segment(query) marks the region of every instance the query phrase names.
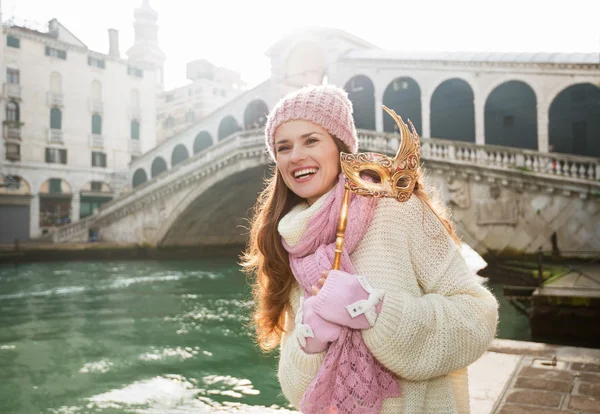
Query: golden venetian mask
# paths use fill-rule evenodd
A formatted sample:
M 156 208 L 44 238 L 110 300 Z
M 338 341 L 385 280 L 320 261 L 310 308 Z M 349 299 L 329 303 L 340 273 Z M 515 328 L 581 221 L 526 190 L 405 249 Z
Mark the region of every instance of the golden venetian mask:
M 420 144 L 418 134 L 409 119 L 410 127 L 392 110 L 383 105 L 383 109 L 397 122 L 400 133 L 400 145 L 394 159 L 383 154 L 370 152 L 354 154 L 340 153 L 342 171 L 346 179 L 346 184 L 355 194 L 364 196 L 396 198 L 400 202 L 407 201 L 412 194 L 420 167 Z

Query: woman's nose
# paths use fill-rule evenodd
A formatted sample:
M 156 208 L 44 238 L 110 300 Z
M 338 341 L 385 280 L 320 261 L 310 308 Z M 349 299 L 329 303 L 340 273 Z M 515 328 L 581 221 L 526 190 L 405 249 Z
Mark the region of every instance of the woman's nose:
M 303 160 L 305 158 L 305 154 L 301 146 L 295 146 L 292 148 L 291 157 L 291 162 L 296 163 Z

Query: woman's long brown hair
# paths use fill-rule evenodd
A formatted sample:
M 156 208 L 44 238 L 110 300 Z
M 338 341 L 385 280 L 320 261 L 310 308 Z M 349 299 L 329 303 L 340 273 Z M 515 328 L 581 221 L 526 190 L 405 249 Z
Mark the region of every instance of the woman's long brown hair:
M 277 228 L 280 220 L 296 205 L 303 200 L 290 190 L 286 185 L 275 165 L 270 178 L 266 182 L 266 186 L 258 198 L 250 224 L 250 231 L 248 245 L 241 259 L 242 268 L 250 277 L 254 278 L 252 292 L 254 300 L 253 323 L 258 344 L 264 351 L 271 351 L 279 345 L 284 328 L 284 317 L 289 304 L 290 293 L 295 283 L 295 279 L 289 264 L 289 256 L 283 245 Z M 424 185 L 422 174 L 420 171 L 413 193 L 431 208 L 455 242 L 460 243 L 444 206 Z M 350 152 L 348 147 L 338 139 L 333 138 L 341 152 Z

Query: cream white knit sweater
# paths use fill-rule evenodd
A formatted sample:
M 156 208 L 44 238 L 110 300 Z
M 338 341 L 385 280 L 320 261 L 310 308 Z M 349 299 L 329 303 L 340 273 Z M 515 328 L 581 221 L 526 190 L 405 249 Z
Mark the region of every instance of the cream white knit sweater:
M 382 308 L 374 326 L 362 332 L 365 343 L 377 359 L 397 376 L 401 389 L 401 397 L 384 400 L 381 413 L 399 413 L 432 414 L 469 413 L 469 401 L 467 367 L 484 353 L 495 335 L 498 317 L 497 302 L 490 292 L 479 284 L 468 268 L 458 248 L 433 212 L 414 195 L 409 201 L 402 203 L 392 199 L 380 199 L 369 229 L 351 257 L 357 271 L 361 275 L 367 277 L 373 287 L 385 291 Z M 308 354 L 299 346 L 294 321 L 300 302 L 301 290 L 297 285 L 290 296 L 291 309 L 286 316 L 285 332 L 281 342 L 278 375 L 283 393 L 293 406 L 298 407 L 303 394 L 316 374 L 326 353 Z M 279 231 L 287 241 L 299 240 L 311 214 L 317 210 L 325 195 L 312 206 L 302 205 L 290 212 L 280 224 Z

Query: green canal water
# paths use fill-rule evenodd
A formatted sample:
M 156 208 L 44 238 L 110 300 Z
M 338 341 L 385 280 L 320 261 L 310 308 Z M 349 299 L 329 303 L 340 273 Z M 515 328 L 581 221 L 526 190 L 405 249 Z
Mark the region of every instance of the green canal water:
M 253 342 L 248 328 L 250 299 L 248 284 L 236 265 L 236 258 L 189 261 L 178 261 L 42 263 L 0 267 L 0 414 L 70 413 L 286 413 L 290 408 L 281 394 L 277 381 L 275 355 L 262 355 Z M 499 286 L 490 285 L 500 302 L 501 312 L 498 338 L 529 340 L 527 319 L 503 300 Z

